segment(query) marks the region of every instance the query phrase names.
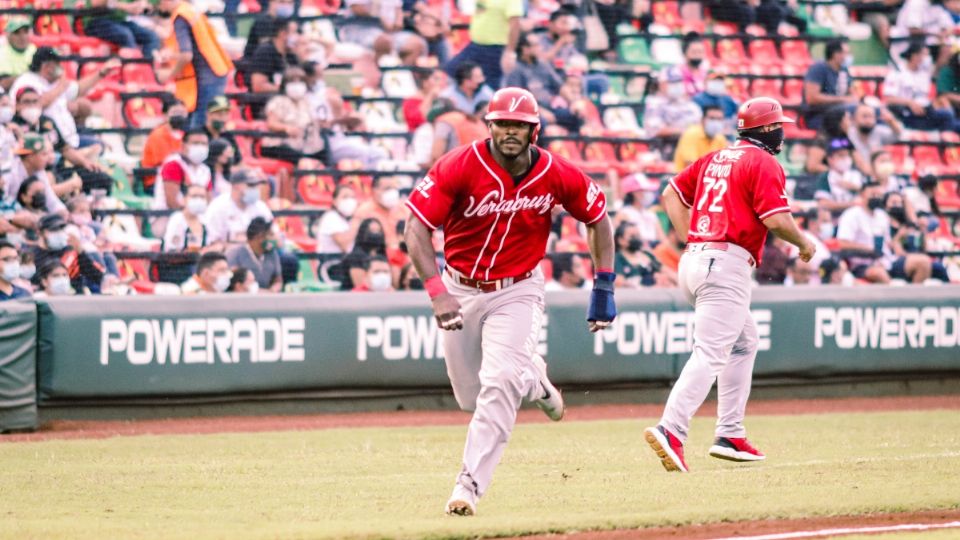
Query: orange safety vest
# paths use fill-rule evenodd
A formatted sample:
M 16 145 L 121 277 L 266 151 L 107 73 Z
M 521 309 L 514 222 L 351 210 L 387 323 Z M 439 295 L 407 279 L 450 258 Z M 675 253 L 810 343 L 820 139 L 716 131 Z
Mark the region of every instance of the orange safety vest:
M 469 116 L 462 112 L 454 110 L 440 115 L 436 120 L 445 122 L 449 124 L 453 127 L 458 139 L 459 144 L 463 145 L 471 143 L 477 140 L 485 140 L 488 136 L 488 130 L 486 125 L 481 119 Z
M 171 30 L 167 40 L 166 46 L 178 55 L 180 51 L 173 26 L 175 21 L 179 17 L 183 18 L 191 28 L 192 34 L 198 50 L 193 54 L 201 54 L 215 75 L 223 77 L 235 68 L 232 62 L 218 42 L 216 34 L 205 15 L 198 13 L 190 3 L 183 1 L 173 12 L 170 18 Z M 175 83 L 176 87 L 175 94 L 185 105 L 190 112 L 196 110 L 198 93 L 197 76 L 192 63 L 188 63 L 177 77 Z

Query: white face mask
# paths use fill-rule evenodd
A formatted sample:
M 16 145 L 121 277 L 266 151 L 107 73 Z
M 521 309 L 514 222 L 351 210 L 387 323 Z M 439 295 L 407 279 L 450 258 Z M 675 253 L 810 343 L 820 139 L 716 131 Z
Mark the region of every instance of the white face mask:
M 248 286 L 248 294 L 258 294 L 259 292 L 259 283 L 255 281 Z
M 847 157 L 835 160 L 833 166 L 834 170 L 841 173 L 845 173 L 850 171 L 852 167 L 853 161 L 851 157 Z
M 707 119 L 704 124 L 704 131 L 708 138 L 713 138 L 722 133 L 724 125 L 724 120 Z
M 641 203 L 644 208 L 648 208 L 654 205 L 656 201 L 657 194 L 654 192 L 642 192 L 640 197 Z
M 28 264 L 20 266 L 20 278 L 25 280 L 29 280 L 33 278 L 36 272 L 36 266 L 33 264 Z
M 386 291 L 391 289 L 391 276 L 389 272 L 377 272 L 370 275 L 370 289 L 373 291 Z
M 207 202 L 205 198 L 199 197 L 189 197 L 186 202 L 186 209 L 192 214 L 196 216 L 202 215 L 205 211 L 207 207 Z
M 677 100 L 685 96 L 686 92 L 683 83 L 670 83 L 667 88 L 667 96 L 673 100 Z
M 286 95 L 292 99 L 299 99 L 303 98 L 306 94 L 307 88 L 306 84 L 300 81 L 288 83 L 285 87 L 285 91 Z
M 336 202 L 335 207 L 338 212 L 345 217 L 351 217 L 355 211 L 358 205 L 357 199 L 351 197 L 342 199 Z
M 243 193 L 242 200 L 245 205 L 253 205 L 260 200 L 260 191 L 259 187 L 247 187 Z
M 23 243 L 24 238 L 22 233 L 6 233 L 6 240 L 15 247 L 19 249 Z
M 875 170 L 876 176 L 886 178 L 894 174 L 895 169 L 895 165 L 891 162 L 876 163 Z
M 232 277 L 232 272 L 227 271 L 223 273 L 218 276 L 214 284 L 214 287 L 217 292 L 223 293 L 229 288 Z
M 2 274 L 4 281 L 10 283 L 19 278 L 21 273 L 21 268 L 18 260 L 12 262 L 4 263 Z
M 847 68 L 853 66 L 854 62 L 854 58 L 852 54 L 849 54 L 844 57 L 843 64 L 843 66 Z
M 196 165 L 203 163 L 209 155 L 209 148 L 207 145 L 197 144 L 192 144 L 187 146 L 186 155 L 187 160 Z
M 71 295 L 71 284 L 68 276 L 51 277 L 49 284 L 50 294 L 56 296 Z
M 819 237 L 823 240 L 833 239 L 835 231 L 835 227 L 833 223 L 824 223 L 820 225 L 819 232 Z
M 0 123 L 5 124 L 11 121 L 15 113 L 13 108 L 9 106 L 0 107 Z
M 706 93 L 710 95 L 717 96 L 721 96 L 727 94 L 725 82 L 721 79 L 711 79 L 706 82 L 705 89 Z
M 50 250 L 57 251 L 65 248 L 68 243 L 68 237 L 66 232 L 60 231 L 49 233 L 46 238 L 47 240 L 47 245 Z
M 20 117 L 24 119 L 28 124 L 33 125 L 37 123 L 42 113 L 41 107 L 29 107 L 24 109 L 19 113 Z
M 395 208 L 398 204 L 400 199 L 399 190 L 395 189 L 389 189 L 380 194 L 379 201 L 382 206 L 387 209 L 391 209 Z

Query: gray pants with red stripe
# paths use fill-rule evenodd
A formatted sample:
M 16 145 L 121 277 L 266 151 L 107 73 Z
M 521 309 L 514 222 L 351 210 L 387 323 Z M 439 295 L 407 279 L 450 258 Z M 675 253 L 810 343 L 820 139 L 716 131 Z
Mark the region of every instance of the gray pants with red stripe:
M 758 337 L 754 321 L 750 312 L 752 259 L 747 251 L 734 244 L 728 244 L 728 250 L 704 249 L 705 244 L 691 244 L 680 260 L 678 277 L 681 290 L 695 309 L 694 336 L 693 351 L 670 394 L 660 423 L 682 441 L 687 439 L 691 419 L 706 398 L 715 380 L 718 385 L 718 419 L 715 432 L 718 437 L 741 438 L 746 436 L 743 420 L 752 382 L 752 372 L 758 345 Z
M 485 293 L 458 283 L 444 271 L 443 280 L 448 290 L 461 304 L 464 322 L 463 330 L 444 333 L 444 350 L 447 372 L 457 401 L 462 410 L 474 412 L 468 428 L 462 468 L 457 481 L 482 496 L 491 483 L 494 470 L 499 463 L 515 424 L 517 412 L 523 399 L 534 400 L 543 395 L 538 364 L 544 361 L 536 352 L 544 314 L 544 278 L 538 268 L 530 278 L 497 291 Z

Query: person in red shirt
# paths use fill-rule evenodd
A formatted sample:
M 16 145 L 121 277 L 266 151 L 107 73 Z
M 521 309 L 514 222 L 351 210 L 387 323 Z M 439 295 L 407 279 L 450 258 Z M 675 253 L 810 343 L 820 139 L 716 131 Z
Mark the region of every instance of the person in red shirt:
M 670 220 L 687 245 L 679 265 L 679 286 L 695 310 L 693 351 L 670 394 L 659 425 L 645 429 L 645 438 L 668 471 L 688 472 L 682 451 L 691 419 L 706 398 L 716 379 L 718 386 L 718 415 L 716 438 L 709 452 L 714 457 L 735 461 L 758 461 L 766 457 L 748 442 L 743 422 L 759 340 L 750 310 L 751 272 L 759 263 L 768 230 L 799 248 L 799 258 L 808 263 L 817 248 L 799 229 L 791 216 L 783 169 L 773 156 L 781 151 L 783 140 L 782 123 L 794 121 L 784 116 L 781 105 L 774 99 L 762 97 L 746 101 L 738 111 L 738 140 L 734 146 L 707 154 L 674 177 L 663 191 L 662 202 Z
M 170 155 L 181 151 L 183 134 L 188 124 L 187 110 L 183 103 L 174 97 L 164 100 L 162 107 L 167 120 L 152 130 L 146 140 L 140 165 L 144 168 L 158 168 Z M 157 176 L 152 174 L 144 177 L 143 181 L 144 187 L 148 192 L 152 192 Z
M 613 293 L 613 233 L 602 189 L 568 161 L 535 145 L 540 126 L 539 107 L 531 93 L 521 88 L 504 88 L 493 96 L 486 117 L 491 138 L 461 146 L 444 155 L 415 187 L 407 203 L 411 213 L 406 222 L 405 239 L 409 254 L 430 296 L 436 320 L 444 331 L 444 355 L 455 397 L 463 410 L 475 412 L 469 424 L 462 467 L 444 511 L 454 515 L 474 515 L 478 498 L 486 492 L 514 425 L 522 398 L 535 402 L 553 421 L 561 419 L 565 408 L 560 393 L 548 379 L 544 361 L 536 352 L 544 309 L 544 278 L 539 265 L 545 254 L 554 206 L 559 205 L 587 226 L 595 276 L 587 320 L 592 332 L 608 327 L 616 315 Z M 443 227 L 446 268 L 438 273 L 431 232 Z

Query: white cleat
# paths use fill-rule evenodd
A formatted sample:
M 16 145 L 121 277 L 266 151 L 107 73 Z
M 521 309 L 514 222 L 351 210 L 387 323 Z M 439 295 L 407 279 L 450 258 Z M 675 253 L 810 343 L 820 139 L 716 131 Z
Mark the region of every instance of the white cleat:
M 454 488 L 452 494 L 445 507 L 445 514 L 453 516 L 472 516 L 476 514 L 477 497 L 473 492 L 458 482 Z
M 558 421 L 563 418 L 565 411 L 565 406 L 561 392 L 548 380 L 546 372 L 546 365 L 540 356 L 535 356 L 534 361 L 541 374 L 540 381 L 544 394 L 533 402 L 553 421 Z

